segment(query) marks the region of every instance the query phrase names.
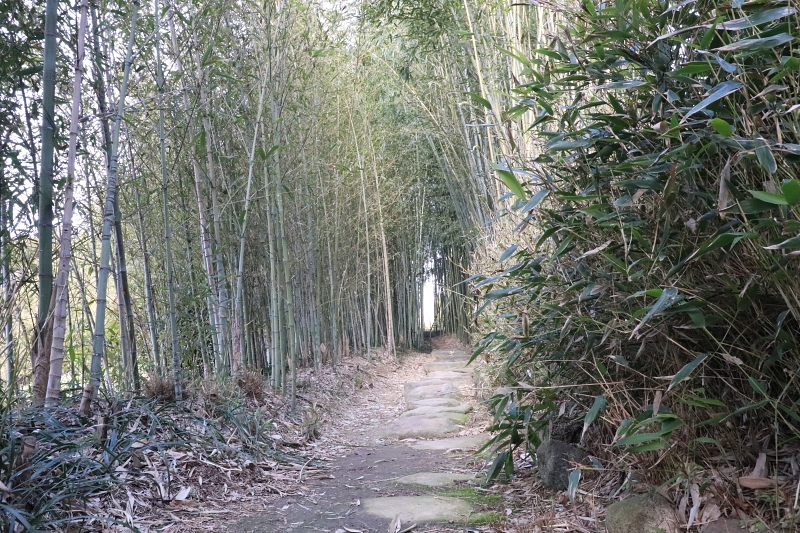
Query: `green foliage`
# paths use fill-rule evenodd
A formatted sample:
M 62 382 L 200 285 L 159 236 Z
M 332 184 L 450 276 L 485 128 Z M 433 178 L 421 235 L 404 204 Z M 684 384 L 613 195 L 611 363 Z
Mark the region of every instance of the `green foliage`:
M 634 455 L 653 451 L 652 461 L 696 442 L 722 442 L 725 424 L 776 433 L 782 443 L 800 438 L 800 397 L 793 377 L 800 358 L 796 337 L 800 314 L 796 251 L 800 246 L 800 183 L 795 178 L 800 160 L 800 85 L 797 78 L 797 8 L 771 3 L 666 2 L 631 0 L 597 5 L 585 1 L 583 10 L 564 13 L 565 30 L 530 61 L 529 78 L 516 84 L 516 111 L 503 114 L 509 122 L 526 119 L 542 147 L 536 160 L 511 160 L 507 175 L 539 177 L 521 185 L 526 195 L 508 216 L 521 220 L 516 246 L 503 256 L 502 271 L 473 279 L 491 314 L 483 319 L 487 333 L 476 350 L 501 356 L 511 392 L 493 398 L 496 461 L 491 472 L 496 475 L 518 445 L 534 450 L 548 425 L 562 418 L 583 419 L 587 445 L 601 456 L 607 444 Z

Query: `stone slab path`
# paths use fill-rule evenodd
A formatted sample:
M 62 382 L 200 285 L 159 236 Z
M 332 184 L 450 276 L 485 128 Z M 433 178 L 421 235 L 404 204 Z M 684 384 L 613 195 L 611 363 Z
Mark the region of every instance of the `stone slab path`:
M 392 531 L 398 533 L 415 524 L 414 532 L 464 531 L 465 526 L 486 523 L 498 517 L 500 496 L 487 496 L 487 491 L 481 487 L 482 458 L 473 453 L 489 438 L 474 426 L 482 411 L 475 394 L 474 368 L 465 366 L 470 356 L 465 350 L 453 348 L 436 350 L 417 364 L 416 371 L 390 386 L 385 384 L 372 397 L 367 393 L 362 404 L 355 405 L 359 416 L 348 422 L 346 414 L 339 423 L 337 451 L 317 478 L 302 480 L 297 493 L 280 497 L 266 505 L 264 513 L 240 518 L 228 526 L 228 531 L 246 533 L 289 532 L 372 533 Z

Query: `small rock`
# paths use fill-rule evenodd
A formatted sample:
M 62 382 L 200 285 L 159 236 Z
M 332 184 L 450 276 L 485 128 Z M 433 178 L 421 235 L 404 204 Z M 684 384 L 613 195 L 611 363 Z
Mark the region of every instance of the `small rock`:
M 569 482 L 569 476 L 572 462 L 581 462 L 585 457 L 585 453 L 573 445 L 557 440 L 549 439 L 542 442 L 537 451 L 537 455 L 538 473 L 543 483 L 546 487 L 558 490 L 564 490 L 568 488 Z
M 608 533 L 642 533 L 660 531 L 667 533 L 676 533 L 680 530 L 678 517 L 670 503 L 664 498 L 657 494 L 641 494 L 610 505 L 606 511 L 606 525 Z
M 701 529 L 702 533 L 742 533 L 746 529 L 742 527 L 738 519 L 730 518 L 721 518 L 713 522 L 708 523 Z

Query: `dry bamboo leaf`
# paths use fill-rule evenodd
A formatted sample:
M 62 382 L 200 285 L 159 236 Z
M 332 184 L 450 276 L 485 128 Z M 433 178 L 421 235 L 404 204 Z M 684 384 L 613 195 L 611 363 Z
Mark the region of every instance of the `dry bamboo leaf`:
M 188 487 L 182 487 L 178 493 L 175 497 L 175 501 L 182 501 L 186 499 L 189 495 L 192 489 L 191 485 Z
M 758 456 L 755 467 L 748 477 L 759 478 L 766 477 L 767 472 L 766 463 L 767 458 L 765 453 L 761 452 Z
M 397 533 L 401 530 L 402 524 L 399 513 L 396 516 L 391 522 L 388 529 L 388 533 Z
M 721 511 L 718 505 L 714 503 L 710 503 L 704 507 L 700 514 L 698 518 L 698 523 L 704 524 L 705 523 L 709 523 L 715 521 L 721 517 Z
M 690 492 L 692 501 L 692 506 L 690 510 L 687 524 L 687 528 L 691 527 L 694 522 L 696 518 L 702 502 L 700 495 L 700 491 L 698 483 L 693 483 L 690 488 Z
M 729 158 L 722 170 L 720 176 L 720 183 L 718 199 L 718 211 L 721 218 L 725 218 L 724 209 L 730 206 L 730 193 L 727 182 L 730 178 L 730 170 L 731 158 Z
M 752 489 L 763 489 L 772 487 L 774 483 L 771 479 L 764 477 L 743 476 L 738 478 L 738 482 L 741 487 Z

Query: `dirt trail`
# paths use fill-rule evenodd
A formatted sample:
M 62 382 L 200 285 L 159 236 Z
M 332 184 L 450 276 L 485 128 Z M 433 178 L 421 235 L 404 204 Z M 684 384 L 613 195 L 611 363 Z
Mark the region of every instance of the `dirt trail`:
M 324 460 L 305 478 L 300 474 L 295 491 L 264 502 L 263 509 L 227 523 L 227 531 L 246 533 L 300 532 L 363 533 L 412 531 L 422 532 L 480 531 L 480 526 L 499 517 L 501 498 L 482 489 L 480 475 L 484 460 L 473 453 L 487 437 L 482 431 L 488 419 L 477 399 L 473 366 L 465 367 L 469 355 L 461 347 L 441 345 L 430 354 L 411 354 L 398 368 L 387 365 L 359 369 L 357 378 L 360 386 L 341 410 L 331 415 L 321 428 L 321 438 L 311 445 L 315 447 L 314 459 Z

